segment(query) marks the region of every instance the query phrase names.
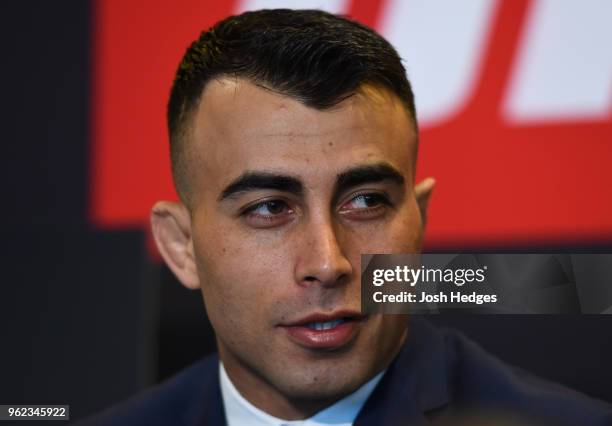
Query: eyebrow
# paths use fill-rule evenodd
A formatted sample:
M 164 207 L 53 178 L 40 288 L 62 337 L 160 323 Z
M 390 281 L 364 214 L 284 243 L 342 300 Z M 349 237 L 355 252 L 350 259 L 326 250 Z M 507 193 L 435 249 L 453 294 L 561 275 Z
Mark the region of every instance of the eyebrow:
M 223 190 L 218 199 L 220 201 L 244 192 L 263 189 L 269 189 L 292 193 L 296 195 L 302 195 L 303 191 L 303 185 L 297 178 L 290 176 L 266 172 L 246 172 L 232 182 Z
M 372 183 L 386 181 L 390 181 L 399 186 L 403 186 L 405 182 L 403 175 L 399 171 L 389 164 L 382 162 L 382 163 L 360 166 L 346 170 L 338 175 L 334 193 L 338 195 L 353 187 L 367 183 Z
M 301 181 L 295 177 L 267 172 L 254 172 L 250 171 L 244 173 L 227 186 L 220 194 L 218 201 L 222 201 L 242 193 L 255 190 L 268 189 L 291 193 L 299 196 L 303 195 L 304 187 Z M 367 183 L 390 181 L 400 186 L 404 185 L 405 180 L 401 173 L 388 163 L 377 163 L 375 164 L 359 166 L 349 169 L 338 174 L 334 190 L 335 198 L 343 192 L 353 187 Z

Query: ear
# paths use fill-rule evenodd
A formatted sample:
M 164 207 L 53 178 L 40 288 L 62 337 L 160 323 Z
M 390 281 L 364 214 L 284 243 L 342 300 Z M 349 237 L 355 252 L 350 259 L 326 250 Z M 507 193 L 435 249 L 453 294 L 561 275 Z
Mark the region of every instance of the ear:
M 436 182 L 432 177 L 429 177 L 424 179 L 416 185 L 414 189 L 417 202 L 420 212 L 422 220 L 423 227 L 425 227 L 427 220 L 427 216 L 429 201 L 431 197 L 432 192 Z
M 152 231 L 157 247 L 165 262 L 183 285 L 188 288 L 194 290 L 199 288 L 199 280 L 196 268 L 191 230 L 191 219 L 188 210 L 182 203 L 162 201 L 155 204 L 151 212 L 151 221 Z

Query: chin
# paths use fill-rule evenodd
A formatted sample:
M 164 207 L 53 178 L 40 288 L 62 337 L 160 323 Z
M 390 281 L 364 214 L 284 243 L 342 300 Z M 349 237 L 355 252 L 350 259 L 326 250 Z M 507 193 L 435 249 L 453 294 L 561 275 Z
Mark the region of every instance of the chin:
M 327 365 L 317 366 L 299 371 L 294 370 L 290 373 L 277 378 L 275 385 L 282 393 L 294 399 L 311 400 L 320 400 L 339 399 L 355 391 L 375 375 L 375 372 L 370 374 L 362 369 L 346 368 L 350 365 Z

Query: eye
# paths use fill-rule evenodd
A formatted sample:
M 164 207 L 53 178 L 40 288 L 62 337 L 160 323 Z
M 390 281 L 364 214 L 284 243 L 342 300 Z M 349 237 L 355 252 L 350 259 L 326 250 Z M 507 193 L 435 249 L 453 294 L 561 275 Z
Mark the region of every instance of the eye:
M 362 219 L 376 218 L 384 214 L 391 203 L 389 199 L 386 195 L 379 193 L 362 193 L 356 195 L 344 204 L 342 206 L 340 210 L 341 214 L 350 216 L 351 218 Z
M 252 213 L 264 216 L 271 216 L 280 214 L 284 212 L 288 207 L 286 203 L 280 200 L 272 200 L 259 203 L 255 205 L 248 209 L 249 213 Z
M 246 220 L 249 225 L 262 228 L 276 226 L 280 225 L 286 222 L 292 217 L 293 211 L 285 201 L 274 199 L 259 202 L 248 207 L 242 211 L 241 216 L 245 217 Z

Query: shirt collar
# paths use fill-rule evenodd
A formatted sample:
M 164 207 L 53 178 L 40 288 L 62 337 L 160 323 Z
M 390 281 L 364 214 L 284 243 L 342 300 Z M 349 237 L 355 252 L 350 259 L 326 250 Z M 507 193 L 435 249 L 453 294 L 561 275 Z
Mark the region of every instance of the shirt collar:
M 351 394 L 307 419 L 289 421 L 274 417 L 266 413 L 254 406 L 243 397 L 234 386 L 226 372 L 222 363 L 219 363 L 221 392 L 228 426 L 239 426 L 243 425 L 266 426 L 351 426 L 367 399 L 383 376 L 385 372 L 384 370 Z

